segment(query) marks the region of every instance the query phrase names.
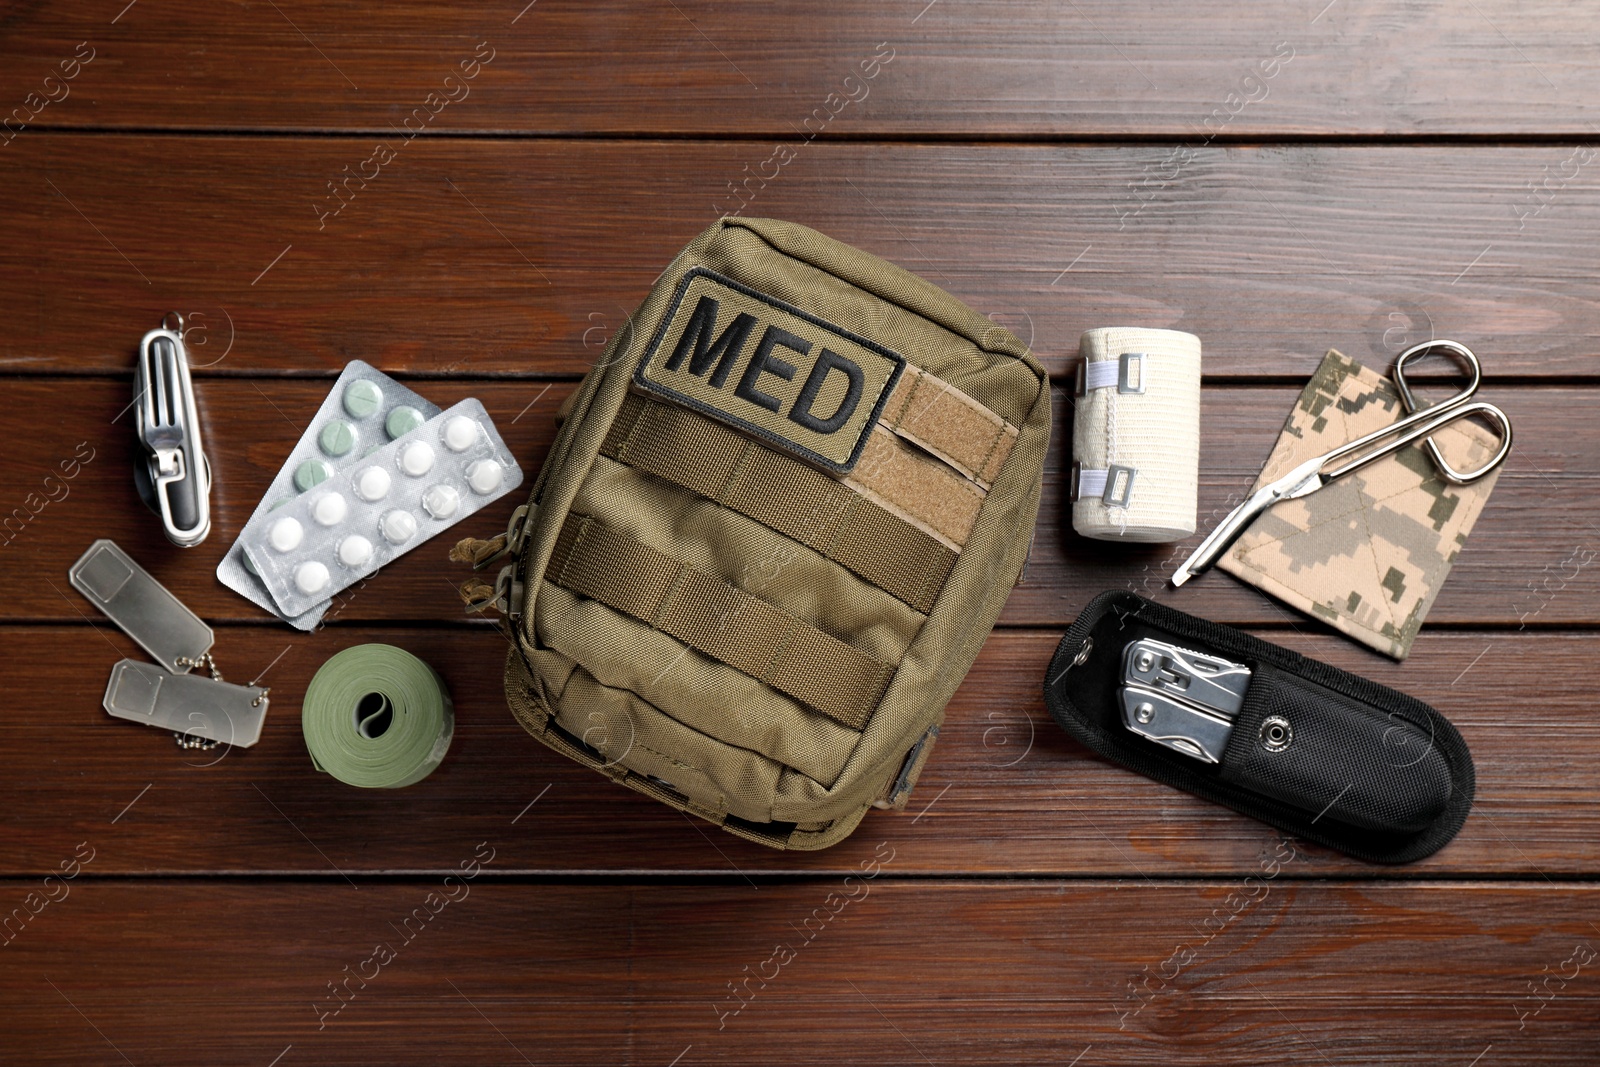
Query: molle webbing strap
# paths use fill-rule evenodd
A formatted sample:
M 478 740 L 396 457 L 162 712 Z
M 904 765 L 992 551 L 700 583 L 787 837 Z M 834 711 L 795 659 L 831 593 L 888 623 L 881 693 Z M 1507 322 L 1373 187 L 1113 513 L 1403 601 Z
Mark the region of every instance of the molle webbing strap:
M 981 486 L 986 493 L 1008 459 L 1019 432 L 1018 428 L 958 389 L 931 374 L 907 364 L 886 404 L 878 423 L 945 461 Z
M 844 484 L 924 532 L 952 551 L 958 553 L 967 541 L 987 492 L 946 464 L 902 440 L 879 423 L 866 440 L 861 459 Z
M 631 395 L 624 402 L 602 446 L 602 454 L 712 500 L 810 548 L 924 614 L 931 610 L 955 561 L 956 553 L 932 536 L 813 467 L 772 450 L 687 409 Z
M 862 730 L 896 669 L 729 584 L 699 571 L 588 516 L 572 513 L 562 527 L 545 573 L 547 580 L 637 619 L 855 729 Z

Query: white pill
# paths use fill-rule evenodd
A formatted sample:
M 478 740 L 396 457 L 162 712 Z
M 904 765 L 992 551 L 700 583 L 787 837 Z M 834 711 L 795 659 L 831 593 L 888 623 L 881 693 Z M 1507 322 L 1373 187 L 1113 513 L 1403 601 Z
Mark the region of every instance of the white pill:
M 429 515 L 436 519 L 447 519 L 453 516 L 459 508 L 460 498 L 456 489 L 450 485 L 441 484 L 432 486 L 424 492 L 421 503 Z
M 457 415 L 448 420 L 445 424 L 443 434 L 446 446 L 454 452 L 461 452 L 467 450 L 477 441 L 478 435 L 477 423 L 467 416 Z
M 326 566 L 318 561 L 312 560 L 301 563 L 295 571 L 295 583 L 300 592 L 306 595 L 312 595 L 318 593 L 328 585 L 330 575 Z
M 389 492 L 391 481 L 389 473 L 381 467 L 374 466 L 365 469 L 356 476 L 356 491 L 365 501 L 372 502 L 380 500 Z
M 500 486 L 503 472 L 500 464 L 492 459 L 482 459 L 473 463 L 467 468 L 466 475 L 469 484 L 474 491 L 480 494 L 489 494 Z
M 340 541 L 337 549 L 337 553 L 340 563 L 346 567 L 356 569 L 363 567 L 371 560 L 373 553 L 373 545 L 366 537 L 358 535 L 351 535 Z
M 312 506 L 312 514 L 315 521 L 324 526 L 332 526 L 344 520 L 348 512 L 348 503 L 340 493 L 327 493 L 318 499 Z
M 400 465 L 406 474 L 415 477 L 419 477 L 427 473 L 433 466 L 435 454 L 433 448 L 426 441 L 415 441 L 405 447 L 400 454 Z
M 269 529 L 269 540 L 273 548 L 280 553 L 287 553 L 299 547 L 303 538 L 303 527 L 295 518 L 283 517 L 274 522 Z
M 411 539 L 416 534 L 418 526 L 415 518 L 410 512 L 402 510 L 393 510 L 384 514 L 380 520 L 380 528 L 386 540 L 393 544 L 401 544 Z

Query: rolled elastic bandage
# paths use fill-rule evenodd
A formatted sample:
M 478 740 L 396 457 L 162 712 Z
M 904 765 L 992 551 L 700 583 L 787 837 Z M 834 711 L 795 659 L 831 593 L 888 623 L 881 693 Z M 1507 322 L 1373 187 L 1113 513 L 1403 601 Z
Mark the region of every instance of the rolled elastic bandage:
M 1177 541 L 1196 532 L 1201 344 L 1195 335 L 1178 331 L 1110 326 L 1087 331 L 1080 338 L 1081 361 L 1076 369 L 1073 459 L 1068 488 L 1075 531 L 1096 539 L 1159 542 Z

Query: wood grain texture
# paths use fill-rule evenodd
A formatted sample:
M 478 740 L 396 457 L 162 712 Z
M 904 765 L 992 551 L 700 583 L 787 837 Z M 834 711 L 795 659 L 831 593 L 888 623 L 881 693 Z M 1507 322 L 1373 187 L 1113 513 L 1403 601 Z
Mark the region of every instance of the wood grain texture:
M 912 1064 L 1590 1064 L 1600 1043 L 1600 734 L 1592 709 L 1600 540 L 1600 314 L 1594 296 L 1599 86 L 1590 13 L 1552 0 L 1318 0 L 1290 5 L 924 0 L 850 4 L 510 0 L 506 3 L 100 0 L 71 4 L 0 4 L 0 282 L 10 318 L 0 341 L 0 394 L 12 426 L 0 504 L 0 1063 Z M 1200 519 L 1205 528 L 1252 482 L 1298 389 L 1330 346 L 1383 370 L 1406 345 L 1437 335 L 1473 345 L 1518 446 L 1408 661 L 1396 665 L 1222 575 L 1164 588 L 1185 547 L 1106 546 L 1069 533 L 1061 497 L 1073 411 L 1060 388 L 1031 565 L 967 680 L 906 812 L 872 812 L 852 838 L 824 853 L 775 853 L 706 827 L 556 756 L 522 732 L 503 704 L 500 634 L 460 615 L 443 537 L 356 590 L 317 634 L 291 632 L 217 584 L 212 571 L 343 364 L 364 358 L 442 404 L 479 396 L 531 476 L 550 447 L 553 413 L 681 246 L 726 211 L 799 220 L 921 274 L 1021 335 L 1061 383 L 1084 329 L 1118 322 L 1191 330 L 1206 344 Z M 1474 752 L 1478 801 L 1455 842 L 1402 869 L 1363 865 L 1104 762 L 1071 741 L 1044 712 L 1040 682 L 1063 626 L 1105 588 L 1131 588 L 1408 692 L 1445 712 Z M 274 687 L 264 738 L 250 750 L 184 753 L 164 733 L 110 720 L 99 705 L 111 663 L 141 653 L 67 587 L 66 567 L 100 536 L 114 537 L 217 628 L 216 658 L 228 678 Z M 440 770 L 403 791 L 355 791 L 313 771 L 299 729 L 300 700 L 315 669 L 337 650 L 371 640 L 404 646 L 439 668 L 455 696 L 459 730 Z M 173 550 L 132 493 L 129 373 L 138 336 L 174 308 L 185 313 L 217 478 L 214 533 L 200 549 Z M 495 533 L 518 500 L 507 498 L 458 529 Z
M 1166 163 L 1171 146 L 1071 147 L 964 145 L 815 145 L 735 198 L 728 186 L 768 158 L 769 146 L 742 142 L 400 142 L 387 166 L 368 165 L 380 138 L 145 137 L 119 141 L 76 134 L 22 137 L 0 153 L 0 176 L 18 209 L 0 216 L 0 273 L 15 311 L 13 328 L 0 338 L 0 372 L 124 372 L 137 337 L 173 308 L 201 315 L 195 358 L 210 373 L 332 373 L 356 354 L 389 370 L 428 374 L 583 374 L 681 247 L 726 211 L 794 219 L 922 274 L 1021 335 L 1054 373 L 1064 373 L 1083 330 L 1117 322 L 1183 329 L 1203 337 L 1209 376 L 1305 379 L 1329 346 L 1385 366 L 1402 347 L 1431 336 L 1454 337 L 1476 348 L 1491 380 L 1507 376 L 1596 379 L 1600 320 L 1588 288 L 1600 203 L 1593 150 L 1586 148 L 1256 146 L 1200 149 L 1185 163 Z
M 88 608 L 64 583 L 69 565 L 98 537 L 112 536 L 203 617 L 219 621 L 267 621 L 270 616 L 220 584 L 213 573 L 326 393 L 327 381 L 207 379 L 198 388 L 215 470 L 213 534 L 197 549 L 179 552 L 166 544 L 155 517 L 140 506 L 132 486 L 133 440 L 127 381 L 107 379 L 56 380 L 14 379 L 5 389 L 20 410 L 60 411 L 51 435 L 28 440 L 0 472 L 0 562 L 10 573 L 35 575 L 0 601 L 0 619 L 78 621 Z M 1516 450 L 1430 615 L 1429 624 L 1566 626 L 1592 620 L 1600 533 L 1600 495 L 1581 488 L 1600 484 L 1600 423 L 1575 418 L 1571 389 L 1546 386 L 1497 386 L 1484 392 L 1510 412 L 1517 430 Z M 1070 461 L 1071 412 L 1060 389 L 1036 537 L 1026 576 L 1004 609 L 1004 624 L 1064 627 L 1096 593 L 1121 586 L 1221 622 L 1323 628 L 1217 571 L 1178 591 L 1165 584 L 1189 550 L 1250 487 L 1298 393 L 1298 386 L 1220 386 L 1203 394 L 1200 531 L 1181 545 L 1125 546 L 1081 538 L 1071 530 L 1063 490 Z M 336 605 L 333 624 L 399 620 L 460 621 L 454 586 L 467 572 L 445 561 L 454 537 L 500 533 L 517 502 L 511 495 L 466 521 L 458 530 L 411 551 Z M 530 478 L 542 463 L 554 431 L 554 414 L 570 383 L 449 380 L 412 383 L 442 407 L 473 395 L 481 399 Z M 93 455 L 70 482 L 60 480 L 60 465 Z
M 1492 1046 L 1498 1062 L 1541 1065 L 1589 1063 L 1600 996 L 1594 971 L 1596 888 L 1546 885 L 1300 885 L 1258 872 L 1249 884 L 896 882 L 900 858 L 890 845 L 857 877 L 797 884 L 523 886 L 497 881 L 503 831 L 456 842 L 451 859 L 491 858 L 475 878 L 361 885 L 111 882 L 81 875 L 7 944 L 1 988 L 11 1012 L 6 1053 L 18 1063 L 218 1064 L 419 1062 L 446 1064 L 883 1064 L 1069 1062 L 1145 1065 L 1326 1063 L 1336 1065 L 1469 1063 Z M 0 882 L 6 900 L 20 900 L 37 882 Z M 1540 1000 L 1528 989 L 1556 974 Z M 1292 857 L 1265 870 L 1293 871 Z
M 497 869 L 529 873 L 690 872 L 740 881 L 748 873 L 846 873 L 885 838 L 900 851 L 895 870 L 908 874 L 1238 876 L 1251 872 L 1276 830 L 1102 761 L 1070 739 L 1047 715 L 1041 697 L 1044 670 L 1058 633 L 1002 630 L 993 636 L 951 704 L 939 743 L 905 812 L 872 812 L 855 836 L 825 852 L 777 853 L 705 826 L 559 757 L 528 737 L 506 709 L 501 678 L 504 640 L 491 629 L 335 628 L 308 637 L 244 626 L 223 628 L 214 653 L 227 678 L 273 686 L 271 710 L 259 745 L 223 753 L 183 753 L 167 733 L 109 719 L 99 706 L 107 675 L 119 656 L 142 656 L 121 633 L 31 626 L 9 628 L 0 689 L 13 695 L 0 712 L 0 728 L 13 767 L 47 769 L 7 795 L 0 870 L 44 874 L 86 836 L 106 844 L 96 874 L 289 872 L 332 877 L 450 870 L 454 843 L 506 827 Z M 1600 734 L 1583 691 L 1549 682 L 1594 645 L 1588 633 L 1425 633 L 1409 663 L 1397 666 L 1336 637 L 1276 632 L 1267 636 L 1304 653 L 1393 686 L 1435 706 L 1455 723 L 1473 752 L 1478 784 L 1475 808 L 1458 838 L 1430 859 L 1401 868 L 1372 867 L 1311 845 L 1288 877 L 1379 879 L 1475 875 L 1590 878 L 1600 872 L 1600 799 L 1591 770 L 1600 758 Z M 299 701 L 312 675 L 335 651 L 366 640 L 397 644 L 439 669 L 456 703 L 457 727 L 449 756 L 428 780 L 399 792 L 352 789 L 313 771 L 301 736 Z
M 822 107 L 822 136 L 1075 136 L 1255 137 L 1292 135 L 1593 134 L 1586 118 L 1600 103 L 1586 49 L 1593 46 L 1568 4 L 1490 0 L 1464 7 L 1436 0 L 1400 6 L 1375 0 L 1243 6 L 1219 12 L 1172 0 L 1133 9 L 1110 0 L 1053 5 L 1016 0 L 902 0 L 826 7 L 797 2 L 745 5 L 689 0 L 666 5 L 557 0 L 448 4 L 419 0 L 385 3 L 380 12 L 358 2 L 162 3 L 92 0 L 71 9 L 27 3 L 0 20 L 0 102 L 20 104 L 85 40 L 96 50 L 66 97 L 39 112 L 38 126 L 304 130 L 390 128 L 487 41 L 495 57 L 436 121 L 439 132 L 669 134 L 788 137 Z M 869 80 L 860 64 L 886 48 L 894 59 Z

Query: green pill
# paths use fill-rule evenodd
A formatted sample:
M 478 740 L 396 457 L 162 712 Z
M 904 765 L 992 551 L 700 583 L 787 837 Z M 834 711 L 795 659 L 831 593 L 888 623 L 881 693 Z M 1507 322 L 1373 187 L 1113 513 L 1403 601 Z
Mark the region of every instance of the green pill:
M 319 443 L 323 451 L 330 456 L 338 457 L 347 454 L 354 446 L 356 437 L 354 429 L 346 422 L 338 418 L 329 422 L 319 434 Z
M 343 407 L 354 418 L 366 418 L 377 411 L 382 401 L 382 394 L 378 386 L 370 380 L 356 379 L 348 385 L 343 395 Z
M 296 469 L 294 475 L 294 483 L 299 491 L 304 492 L 325 481 L 332 476 L 333 472 L 330 466 L 325 462 L 319 459 L 308 459 L 300 464 Z
M 391 440 L 396 439 L 424 424 L 426 420 L 420 411 L 405 404 L 394 409 L 388 416 L 386 422 L 386 432 Z

